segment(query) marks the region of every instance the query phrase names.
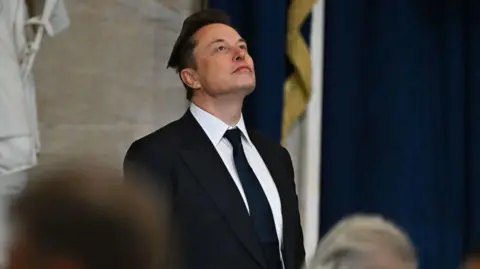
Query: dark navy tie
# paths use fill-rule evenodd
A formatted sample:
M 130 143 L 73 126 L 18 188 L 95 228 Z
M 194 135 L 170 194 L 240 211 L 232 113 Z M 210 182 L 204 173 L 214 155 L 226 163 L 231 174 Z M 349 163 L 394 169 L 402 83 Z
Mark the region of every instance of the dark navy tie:
M 278 269 L 282 268 L 280 258 L 279 245 L 272 211 L 270 205 L 261 185 L 248 162 L 241 142 L 241 131 L 237 128 L 226 131 L 225 136 L 232 145 L 234 162 L 247 200 L 250 212 L 250 216 L 253 222 L 259 240 L 262 246 L 269 269 Z

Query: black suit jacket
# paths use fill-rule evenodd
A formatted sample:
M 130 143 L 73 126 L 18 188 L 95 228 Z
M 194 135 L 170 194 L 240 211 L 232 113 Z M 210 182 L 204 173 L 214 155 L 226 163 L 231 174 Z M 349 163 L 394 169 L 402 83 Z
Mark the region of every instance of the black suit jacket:
M 192 269 L 266 269 L 264 258 L 250 218 L 238 189 L 219 155 L 206 134 L 191 113 L 188 111 L 182 118 L 133 143 L 127 153 L 124 166 L 127 179 L 130 171 L 140 168 L 148 172 L 153 183 L 169 192 L 176 218 L 179 224 L 181 236 L 184 240 L 184 253 L 181 254 L 182 264 L 176 267 Z M 277 143 L 269 140 L 257 133 L 249 131 L 249 136 L 262 157 L 276 184 L 281 201 L 283 220 L 283 256 L 286 269 L 299 269 L 303 263 L 305 256 L 292 163 L 288 152 Z

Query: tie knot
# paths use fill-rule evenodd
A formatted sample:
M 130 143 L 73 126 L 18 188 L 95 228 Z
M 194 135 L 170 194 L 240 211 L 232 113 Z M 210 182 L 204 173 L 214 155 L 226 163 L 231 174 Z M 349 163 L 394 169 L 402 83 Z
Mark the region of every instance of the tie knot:
M 234 129 L 227 130 L 224 135 L 225 138 L 231 143 L 234 148 L 236 148 L 241 145 L 241 132 L 238 128 L 234 128 Z

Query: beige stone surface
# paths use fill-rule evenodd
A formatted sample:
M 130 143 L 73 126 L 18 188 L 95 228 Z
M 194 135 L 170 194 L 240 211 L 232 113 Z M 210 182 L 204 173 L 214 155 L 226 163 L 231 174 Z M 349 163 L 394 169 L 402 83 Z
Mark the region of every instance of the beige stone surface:
M 185 111 L 187 104 L 183 87 L 174 71 L 165 67 L 172 47 L 185 17 L 200 6 L 200 0 L 67 0 L 66 4 L 71 20 L 71 27 L 56 37 L 46 39 L 36 60 L 34 70 L 36 83 L 42 148 L 39 158 L 40 163 L 39 168 L 45 165 L 72 159 L 98 160 L 120 168 L 125 153 L 131 142 L 181 116 Z

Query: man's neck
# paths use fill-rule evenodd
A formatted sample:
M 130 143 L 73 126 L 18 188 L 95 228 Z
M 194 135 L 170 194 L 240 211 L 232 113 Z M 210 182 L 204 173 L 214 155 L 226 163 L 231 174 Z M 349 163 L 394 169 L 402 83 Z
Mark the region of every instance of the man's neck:
M 230 126 L 235 126 L 240 120 L 242 114 L 243 100 L 221 100 L 209 98 L 193 98 L 191 103 L 193 103 L 205 111 L 209 113 L 217 118 L 221 120 L 225 123 Z

